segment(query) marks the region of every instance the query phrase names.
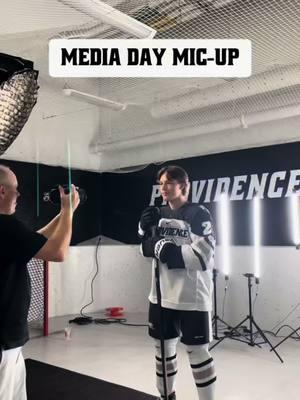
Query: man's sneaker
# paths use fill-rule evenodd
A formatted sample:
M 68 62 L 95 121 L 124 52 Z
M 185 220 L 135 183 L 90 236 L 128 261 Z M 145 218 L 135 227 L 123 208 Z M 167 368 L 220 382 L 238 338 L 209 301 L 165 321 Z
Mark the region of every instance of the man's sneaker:
M 168 394 L 168 399 L 166 400 L 176 400 L 176 395 L 174 391 L 173 394 L 172 392 L 169 396 Z M 163 397 L 159 397 L 159 398 L 156 399 L 158 400 L 164 400 L 164 399 Z

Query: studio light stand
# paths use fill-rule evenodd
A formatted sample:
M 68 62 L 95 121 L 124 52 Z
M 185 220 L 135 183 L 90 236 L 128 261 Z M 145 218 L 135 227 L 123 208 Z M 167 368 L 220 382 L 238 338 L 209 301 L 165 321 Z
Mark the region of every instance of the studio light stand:
M 272 347 L 274 348 L 270 349 L 270 351 L 274 351 L 272 350 L 276 351 L 274 350 L 288 339 L 294 334 L 298 332 L 300 329 L 300 327 L 299 327 L 294 330 L 287 336 L 277 344 L 275 344 L 277 345 Z
M 215 340 L 221 339 L 218 335 L 218 323 L 222 323 L 224 325 L 231 331 L 232 327 L 228 325 L 225 321 L 218 316 L 217 305 L 217 279 L 218 271 L 215 267 L 213 270 L 213 280 L 214 300 L 214 314 L 212 319 L 213 331 L 213 336 Z M 228 280 L 228 276 L 226 276 L 224 280 Z
M 300 250 L 300 240 L 299 219 L 299 201 L 300 191 L 296 189 L 293 189 L 293 193 L 291 197 L 291 217 L 292 225 L 293 239 L 295 246 L 296 250 Z M 279 342 L 274 348 L 275 349 L 300 330 L 300 326 L 299 328 L 294 329 L 291 333 Z M 272 348 L 271 351 L 273 350 Z
M 248 294 L 249 310 L 249 314 L 237 325 L 231 329 L 229 333 L 225 336 L 219 339 L 210 349 L 211 350 L 224 340 L 227 336 L 228 337 L 234 340 L 240 341 L 254 347 L 255 346 L 262 347 L 259 345 L 266 343 L 270 346 L 270 350 L 275 352 L 280 361 L 283 363 L 282 359 L 264 333 L 255 321 L 253 316 L 252 303 L 252 285 L 253 287 L 252 281 L 255 274 L 247 273 L 242 275 L 248 279 Z M 249 321 L 249 331 L 243 335 L 238 329 L 247 321 Z M 264 341 L 259 343 L 255 341 L 258 333 Z M 255 334 L 253 331 L 253 327 L 255 327 L 257 331 Z M 244 339 L 240 339 L 241 336 Z
M 299 219 L 299 201 L 300 191 L 294 188 L 293 193 L 291 197 L 291 217 L 292 225 L 293 239 L 295 246 L 296 250 L 300 250 L 300 240 Z M 299 328 L 294 329 L 291 333 L 279 342 L 274 348 L 275 349 L 300 330 L 300 326 Z

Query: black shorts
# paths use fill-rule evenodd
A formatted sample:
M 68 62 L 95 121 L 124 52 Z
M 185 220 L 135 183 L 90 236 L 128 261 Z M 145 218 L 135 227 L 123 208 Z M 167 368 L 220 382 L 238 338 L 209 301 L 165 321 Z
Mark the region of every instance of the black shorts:
M 212 341 L 211 317 L 210 312 L 177 310 L 165 308 L 162 308 L 163 318 L 163 339 L 170 339 L 180 337 L 181 342 L 187 345 L 199 345 L 208 343 Z M 150 303 L 149 310 L 149 335 L 156 339 L 161 339 L 161 319 L 158 305 L 156 304 Z

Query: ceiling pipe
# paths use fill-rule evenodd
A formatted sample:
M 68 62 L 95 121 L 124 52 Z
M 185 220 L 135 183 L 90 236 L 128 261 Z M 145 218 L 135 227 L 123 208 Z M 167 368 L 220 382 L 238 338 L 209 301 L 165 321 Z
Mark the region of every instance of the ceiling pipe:
M 81 101 L 101 107 L 108 108 L 115 111 L 122 111 L 126 109 L 127 105 L 122 103 L 117 102 L 107 99 L 103 98 L 83 92 L 68 88 L 64 89 L 63 88 L 63 92 L 66 96 L 70 96 L 75 98 L 76 100 Z
M 99 153 L 117 151 L 132 148 L 140 147 L 157 143 L 178 140 L 210 133 L 239 128 L 245 128 L 262 123 L 296 116 L 300 116 L 300 105 L 295 105 L 293 106 L 285 107 L 262 112 L 251 113 L 247 115 L 242 114 L 240 118 L 234 118 L 187 128 L 183 128 L 157 133 L 135 138 L 119 141 L 101 144 L 97 143 L 90 145 L 91 152 L 95 154 Z
M 137 20 L 131 17 L 126 14 L 121 12 L 107 4 L 99 0 L 60 0 L 60 2 L 85 14 L 91 17 L 91 18 L 100 20 L 105 23 L 114 27 L 124 32 L 129 33 L 138 38 L 148 39 L 152 39 L 156 34 L 156 30 Z
M 238 99 L 272 91 L 292 86 L 300 83 L 300 64 L 288 66 L 286 69 L 280 69 L 258 74 L 242 80 L 238 79 L 231 82 L 201 90 L 197 90 L 187 94 L 153 104 L 150 110 L 152 116 L 157 118 L 167 117 L 176 114 L 206 107 Z
M 100 35 L 105 31 L 104 24 L 99 21 L 95 22 L 94 21 L 92 25 L 89 21 L 89 23 L 85 23 L 76 27 L 63 31 L 62 31 L 51 37 L 51 39 L 81 39 L 79 38 L 85 39 L 98 37 Z

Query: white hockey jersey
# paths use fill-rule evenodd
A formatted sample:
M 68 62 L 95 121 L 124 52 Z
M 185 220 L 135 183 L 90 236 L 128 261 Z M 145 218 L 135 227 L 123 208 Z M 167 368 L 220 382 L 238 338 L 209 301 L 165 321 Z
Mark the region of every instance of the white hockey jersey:
M 176 245 L 174 257 L 173 256 L 174 267 L 168 263 L 159 262 L 161 295 L 162 295 L 162 306 L 169 309 L 208 311 L 212 311 L 212 293 L 213 289 L 212 274 L 212 270 L 214 263 L 215 239 L 213 226 L 210 213 L 205 207 L 189 203 L 185 203 L 183 206 L 173 211 L 169 206 L 161 207 L 161 216 L 157 230 L 160 237 L 170 240 Z M 152 280 L 151 289 L 149 297 L 150 302 L 157 303 L 155 279 L 155 267 L 156 261 L 154 258 L 152 269 Z M 143 232 L 140 229 L 139 234 L 143 236 Z

